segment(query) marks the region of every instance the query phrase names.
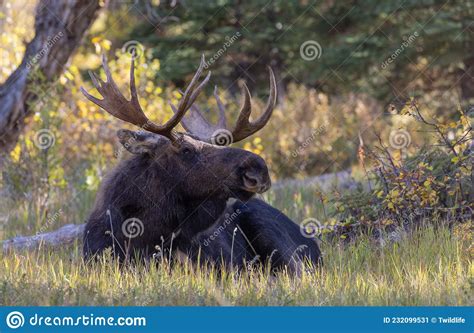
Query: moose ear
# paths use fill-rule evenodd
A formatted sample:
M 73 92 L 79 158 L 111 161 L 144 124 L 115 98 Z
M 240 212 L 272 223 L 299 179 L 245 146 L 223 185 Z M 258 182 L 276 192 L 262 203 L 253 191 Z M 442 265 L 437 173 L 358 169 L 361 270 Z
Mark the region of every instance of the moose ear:
M 161 139 L 156 135 L 150 133 L 130 131 L 130 130 L 121 129 L 117 131 L 117 135 L 121 144 L 123 145 L 123 147 L 133 154 L 140 154 L 149 153 L 157 148 Z

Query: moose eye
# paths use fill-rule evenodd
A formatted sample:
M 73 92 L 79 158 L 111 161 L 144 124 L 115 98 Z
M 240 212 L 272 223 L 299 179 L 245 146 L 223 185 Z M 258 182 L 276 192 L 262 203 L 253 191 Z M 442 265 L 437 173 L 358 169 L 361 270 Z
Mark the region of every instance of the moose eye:
M 186 147 L 184 147 L 181 152 L 183 153 L 181 154 L 188 155 L 192 153 L 192 150 L 190 148 Z

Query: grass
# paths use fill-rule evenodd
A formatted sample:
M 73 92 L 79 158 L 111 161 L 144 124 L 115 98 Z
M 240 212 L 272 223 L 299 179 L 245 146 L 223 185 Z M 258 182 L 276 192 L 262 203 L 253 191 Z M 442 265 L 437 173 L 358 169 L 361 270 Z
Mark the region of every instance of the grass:
M 355 243 L 348 245 L 325 241 L 321 246 L 324 253 L 325 264 L 323 270 L 315 273 L 305 273 L 299 278 L 290 277 L 284 272 L 274 276 L 265 271 L 246 271 L 239 274 L 226 270 L 219 276 L 215 271 L 184 264 L 171 267 L 165 263 L 148 267 L 140 266 L 120 268 L 115 263 L 104 258 L 104 262 L 93 266 L 84 264 L 81 257 L 81 243 L 58 250 L 41 249 L 30 252 L 0 253 L 0 305 L 472 305 L 471 289 L 473 266 L 469 257 L 470 243 L 462 237 L 458 238 L 445 227 L 427 223 L 425 227 L 414 232 L 397 243 L 389 243 L 382 247 L 370 239 L 362 237 Z M 1 211 L 8 212 L 9 219 L 3 231 L 2 239 L 19 234 L 32 234 L 55 229 L 60 225 L 85 218 L 92 204 L 93 194 L 82 191 L 80 196 L 67 196 L 63 190 L 57 197 L 71 204 L 65 205 L 52 200 L 50 212 L 60 212 L 57 219 L 42 219 L 31 209 L 32 201 L 23 201 L 16 207 L 5 201 Z M 310 217 L 324 220 L 325 209 L 330 209 L 330 204 L 323 206 L 314 188 L 288 188 L 271 191 L 265 196 L 267 200 L 298 222 Z
M 104 260 L 102 264 L 87 266 L 83 263 L 77 246 L 57 251 L 40 250 L 28 253 L 11 253 L 0 258 L 0 305 L 467 305 L 471 304 L 469 270 L 472 266 L 467 258 L 467 244 L 456 238 L 445 228 L 436 229 L 430 227 L 416 232 L 399 243 L 393 243 L 382 248 L 366 238 L 350 246 L 324 245 L 325 265 L 321 272 L 304 274 L 299 278 L 293 278 L 284 273 L 274 276 L 266 272 L 247 271 L 240 274 L 226 271 L 219 277 L 213 269 L 203 269 L 186 264 L 171 267 L 165 264 L 148 267 L 119 268 L 114 262 Z

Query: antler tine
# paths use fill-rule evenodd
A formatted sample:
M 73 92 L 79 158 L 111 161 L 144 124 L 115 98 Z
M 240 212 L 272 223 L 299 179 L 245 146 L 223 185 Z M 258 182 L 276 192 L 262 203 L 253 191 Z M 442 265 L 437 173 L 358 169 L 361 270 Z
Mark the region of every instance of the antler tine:
M 88 73 L 93 83 L 93 84 L 96 88 L 101 86 L 100 81 L 101 80 L 97 77 L 96 77 L 95 73 L 94 73 L 90 71 L 88 71 Z
M 135 67 L 135 54 L 132 55 L 130 71 L 130 93 L 131 97 L 130 101 L 125 98 L 118 88 L 112 77 L 105 54 L 102 54 L 102 66 L 107 78 L 107 82 L 102 81 L 94 73 L 90 72 L 91 79 L 94 86 L 104 99 L 99 99 L 93 96 L 82 87 L 81 90 L 85 97 L 112 115 L 122 120 L 144 128 L 149 131 L 155 133 L 168 137 L 171 141 L 176 141 L 178 137 L 173 129 L 182 119 L 185 114 L 193 104 L 200 92 L 210 79 L 210 71 L 202 82 L 197 84 L 205 65 L 205 59 L 203 54 L 200 65 L 187 88 L 179 104 L 177 109 L 172 106 L 175 113 L 164 125 L 158 125 L 150 121 L 144 113 L 140 105 L 136 87 L 134 71 Z
M 202 141 L 207 142 L 212 142 L 211 139 L 217 131 L 221 129 L 226 128 L 226 124 L 225 109 L 223 104 L 218 95 L 217 88 L 215 86 L 214 92 L 214 96 L 216 100 L 219 110 L 219 119 L 216 125 L 211 124 L 202 113 L 196 105 L 191 105 L 189 111 L 186 116 L 182 118 L 181 123 L 184 129 L 190 134 Z M 174 111 L 177 112 L 176 108 L 173 108 Z M 193 97 L 190 101 L 194 102 Z M 198 90 L 199 88 L 195 89 Z
M 136 87 L 134 71 L 135 65 L 134 66 L 135 56 L 135 51 L 133 51 L 132 59 L 131 59 L 130 78 L 130 89 L 131 99 L 132 103 L 135 103 L 139 105 L 138 103 L 139 103 L 137 91 Z M 110 79 L 112 80 L 111 76 Z
M 244 96 L 244 100 L 240 109 L 239 114 L 234 130 L 232 131 L 234 140 L 236 140 L 235 135 L 240 133 L 249 127 L 250 123 L 249 119 L 251 112 L 251 97 L 250 92 L 247 85 L 243 82 L 241 90 Z
M 101 104 L 102 100 L 100 100 L 88 93 L 82 85 L 80 88 L 80 90 L 84 96 L 95 104 L 103 108 L 103 107 Z M 89 75 L 91 78 L 95 87 L 98 85 L 97 80 L 93 73 L 90 71 L 88 71 Z
M 227 128 L 226 122 L 225 109 L 225 108 L 219 96 L 217 86 L 215 86 L 214 89 L 214 97 L 216 101 L 219 111 L 219 119 L 216 125 L 222 128 Z
M 231 132 L 232 136 L 233 142 L 238 142 L 253 134 L 265 126 L 271 116 L 276 103 L 277 95 L 276 81 L 272 69 L 268 66 L 270 75 L 270 94 L 263 114 L 255 122 L 250 122 L 249 118 L 252 110 L 250 91 L 245 83 L 242 86 L 242 91 L 244 98 L 234 130 Z M 202 114 L 197 107 L 192 106 L 189 114 L 181 120 L 183 126 L 187 132 L 193 135 L 202 141 L 213 142 L 212 138 L 219 130 L 226 129 L 227 131 L 225 112 L 225 108 L 218 94 L 217 87 L 214 88 L 214 96 L 216 100 L 219 111 L 219 119 L 216 125 L 212 125 Z M 190 99 L 193 103 L 195 98 L 195 92 Z M 175 113 L 178 112 L 174 107 Z
M 187 107 L 189 108 L 195 101 L 197 97 L 201 91 L 208 82 L 210 78 L 211 74 L 211 72 L 209 72 L 201 83 L 192 93 L 188 100 Z
M 209 72 L 201 83 L 196 87 L 198 80 L 201 75 L 205 65 L 205 60 L 204 55 L 202 55 L 200 64 L 197 70 L 188 86 L 183 94 L 183 96 L 179 103 L 177 109 L 174 105 L 170 104 L 172 109 L 174 113 L 173 117 L 165 124 L 173 127 L 177 125 L 183 118 L 187 111 L 191 108 L 197 97 L 201 91 L 208 82 L 211 76 L 211 72 Z
M 183 97 L 180 101 L 178 105 L 178 109 L 183 108 L 187 105 L 192 94 L 193 89 L 202 73 L 205 64 L 204 55 L 202 55 L 200 64 L 197 70 L 188 86 L 183 94 Z
M 269 65 L 268 68 L 270 76 L 270 94 L 268 99 L 267 102 L 264 113 L 262 115 L 258 120 L 254 122 L 254 126 L 260 127 L 256 130 L 258 130 L 265 126 L 266 124 L 269 120 L 272 114 L 277 101 L 277 89 L 275 76 L 273 71 L 271 67 Z
M 128 101 L 123 95 L 118 88 L 112 77 L 105 54 L 102 54 L 102 66 L 107 78 L 106 82 L 102 81 L 98 76 L 92 72 L 89 72 L 94 86 L 103 98 L 101 100 L 93 96 L 82 87 L 81 86 L 81 91 L 85 96 L 87 98 L 113 116 L 122 120 L 138 126 L 142 126 L 150 122 L 143 112 L 138 102 L 134 85 L 134 81 L 131 81 L 132 101 Z M 156 129 L 159 128 L 155 123 L 151 128 Z M 132 62 L 131 76 L 133 74 L 133 60 Z M 135 92 L 133 93 L 134 88 Z
M 112 77 L 110 70 L 108 66 L 108 63 L 107 58 L 105 53 L 102 53 L 101 59 L 102 61 L 102 66 L 106 75 L 107 81 L 108 82 L 113 83 L 111 82 L 115 83 Z M 133 65 L 133 57 L 132 59 L 132 67 Z
M 272 69 L 268 66 L 270 77 L 270 94 L 264 111 L 260 118 L 253 122 L 250 122 L 249 118 L 251 113 L 251 100 L 250 93 L 246 84 L 243 84 L 242 89 L 244 96 L 244 101 L 234 129 L 232 132 L 234 142 L 240 141 L 255 133 L 266 125 L 272 114 L 276 103 L 277 95 L 276 80 Z

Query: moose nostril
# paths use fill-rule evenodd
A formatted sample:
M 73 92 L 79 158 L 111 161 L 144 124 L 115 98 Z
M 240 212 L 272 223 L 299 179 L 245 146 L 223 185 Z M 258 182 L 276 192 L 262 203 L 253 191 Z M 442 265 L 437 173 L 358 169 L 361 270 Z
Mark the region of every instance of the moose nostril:
M 253 188 L 257 187 L 259 183 L 259 179 L 258 178 L 255 174 L 247 172 L 245 174 L 244 172 L 243 178 L 245 186 L 249 188 Z

